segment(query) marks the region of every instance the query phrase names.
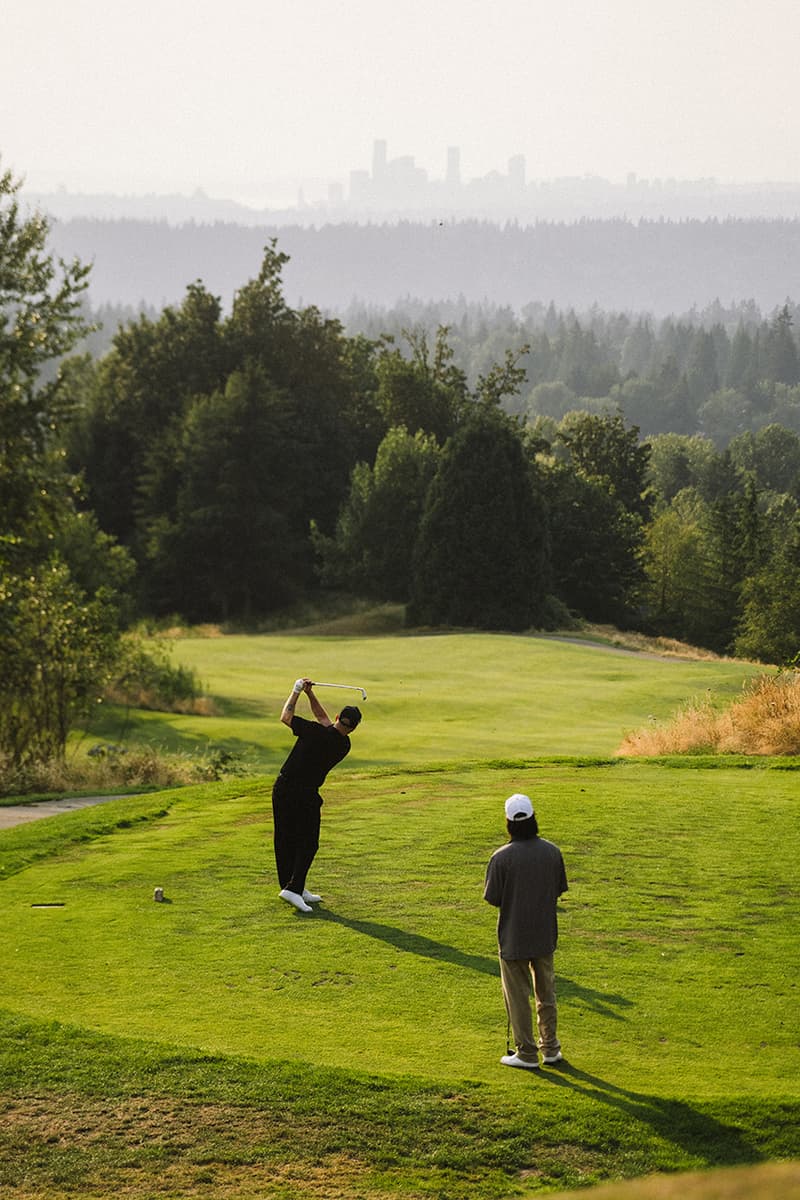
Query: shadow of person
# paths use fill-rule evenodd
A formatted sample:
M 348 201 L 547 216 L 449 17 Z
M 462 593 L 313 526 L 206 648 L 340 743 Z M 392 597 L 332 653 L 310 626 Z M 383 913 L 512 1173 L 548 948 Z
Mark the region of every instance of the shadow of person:
M 582 1006 L 601 1016 L 623 1022 L 625 1018 L 621 1012 L 615 1010 L 633 1007 L 633 1001 L 617 993 L 603 992 L 578 983 L 556 972 L 556 983 L 559 1002 L 570 1002 L 578 1006 Z
M 380 923 L 344 917 L 326 908 L 320 908 L 316 910 L 317 917 L 337 923 L 365 936 L 377 939 L 405 952 L 452 964 L 498 978 L 500 973 L 497 958 L 468 953 L 450 945 L 431 939 L 425 936 Z M 632 1002 L 624 997 L 614 993 L 604 993 L 577 983 L 561 976 L 557 976 L 557 986 L 561 999 L 578 1001 L 598 1014 L 618 1020 L 626 1019 L 615 1008 L 631 1007 Z
M 442 961 L 499 978 L 499 964 L 495 958 L 468 953 L 425 936 L 380 923 L 344 917 L 327 908 L 317 908 L 315 913 L 319 919 L 331 921 L 361 934 L 384 942 L 402 951 L 435 960 Z
M 763 1162 L 764 1156 L 747 1138 L 741 1129 L 713 1117 L 685 1101 L 646 1094 L 623 1088 L 577 1067 L 565 1059 L 557 1067 L 534 1073 L 540 1081 L 566 1088 L 617 1109 L 627 1117 L 649 1126 L 659 1137 L 681 1148 L 688 1154 L 709 1165 Z

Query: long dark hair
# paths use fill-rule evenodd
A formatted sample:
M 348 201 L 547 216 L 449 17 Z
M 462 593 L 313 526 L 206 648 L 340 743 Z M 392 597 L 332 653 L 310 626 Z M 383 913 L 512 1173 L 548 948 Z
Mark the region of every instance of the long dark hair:
M 507 829 L 511 840 L 529 840 L 538 836 L 538 823 L 534 813 L 531 817 L 521 820 L 506 820 Z

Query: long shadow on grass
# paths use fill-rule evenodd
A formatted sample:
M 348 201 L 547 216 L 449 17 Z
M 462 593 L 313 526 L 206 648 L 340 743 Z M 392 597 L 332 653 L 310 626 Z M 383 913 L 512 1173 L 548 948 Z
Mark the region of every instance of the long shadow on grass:
M 638 1093 L 621 1087 L 578 1068 L 565 1060 L 555 1069 L 534 1073 L 537 1079 L 568 1089 L 617 1109 L 626 1116 L 651 1127 L 658 1136 L 711 1165 L 761 1162 L 764 1157 L 738 1128 L 714 1118 L 683 1101 Z
M 375 922 L 354 919 L 342 916 L 326 908 L 316 910 L 317 919 L 328 920 L 346 927 L 366 936 L 380 940 L 400 950 L 436 960 L 442 961 L 499 978 L 499 966 L 496 958 L 466 953 L 450 945 L 436 941 L 425 936 Z M 597 1014 L 617 1020 L 624 1020 L 623 1016 L 613 1009 L 632 1006 L 632 1002 L 626 998 L 617 994 L 599 992 L 559 975 L 558 980 L 559 993 L 562 999 L 581 1002 Z
M 622 1021 L 626 1019 L 622 1013 L 614 1010 L 633 1007 L 633 1002 L 626 997 L 617 993 L 608 993 L 589 988 L 557 973 L 557 988 L 559 1000 L 565 1002 L 581 1003 L 596 1014 L 612 1020 Z
M 469 954 L 447 944 L 439 942 L 424 936 L 383 924 L 344 917 L 328 909 L 319 908 L 316 914 L 318 919 L 328 920 L 346 927 L 356 932 L 382 941 L 400 950 L 436 960 L 449 962 L 462 967 L 497 977 L 499 977 L 499 966 L 496 959 L 478 955 Z

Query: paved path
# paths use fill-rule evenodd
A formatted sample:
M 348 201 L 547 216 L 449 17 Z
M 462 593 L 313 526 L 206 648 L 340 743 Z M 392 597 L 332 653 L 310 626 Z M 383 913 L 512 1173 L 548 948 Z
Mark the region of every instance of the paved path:
M 79 797 L 57 800 L 7 806 L 0 806 L 0 830 L 13 827 L 20 824 L 97 804 L 119 798 L 115 796 L 99 796 L 97 797 Z

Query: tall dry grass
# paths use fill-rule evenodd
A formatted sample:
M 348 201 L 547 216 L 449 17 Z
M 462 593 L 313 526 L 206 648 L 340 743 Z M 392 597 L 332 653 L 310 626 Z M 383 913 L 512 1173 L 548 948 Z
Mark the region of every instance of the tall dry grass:
M 654 756 L 701 753 L 788 756 L 800 754 L 800 674 L 784 672 L 773 676 L 762 676 L 745 684 L 741 696 L 722 711 L 715 708 L 711 699 L 697 701 L 679 711 L 665 724 L 648 726 L 628 734 L 616 752 L 622 756 Z
M 800 1200 L 800 1162 L 785 1161 L 687 1173 L 658 1175 L 560 1194 L 560 1200 Z

